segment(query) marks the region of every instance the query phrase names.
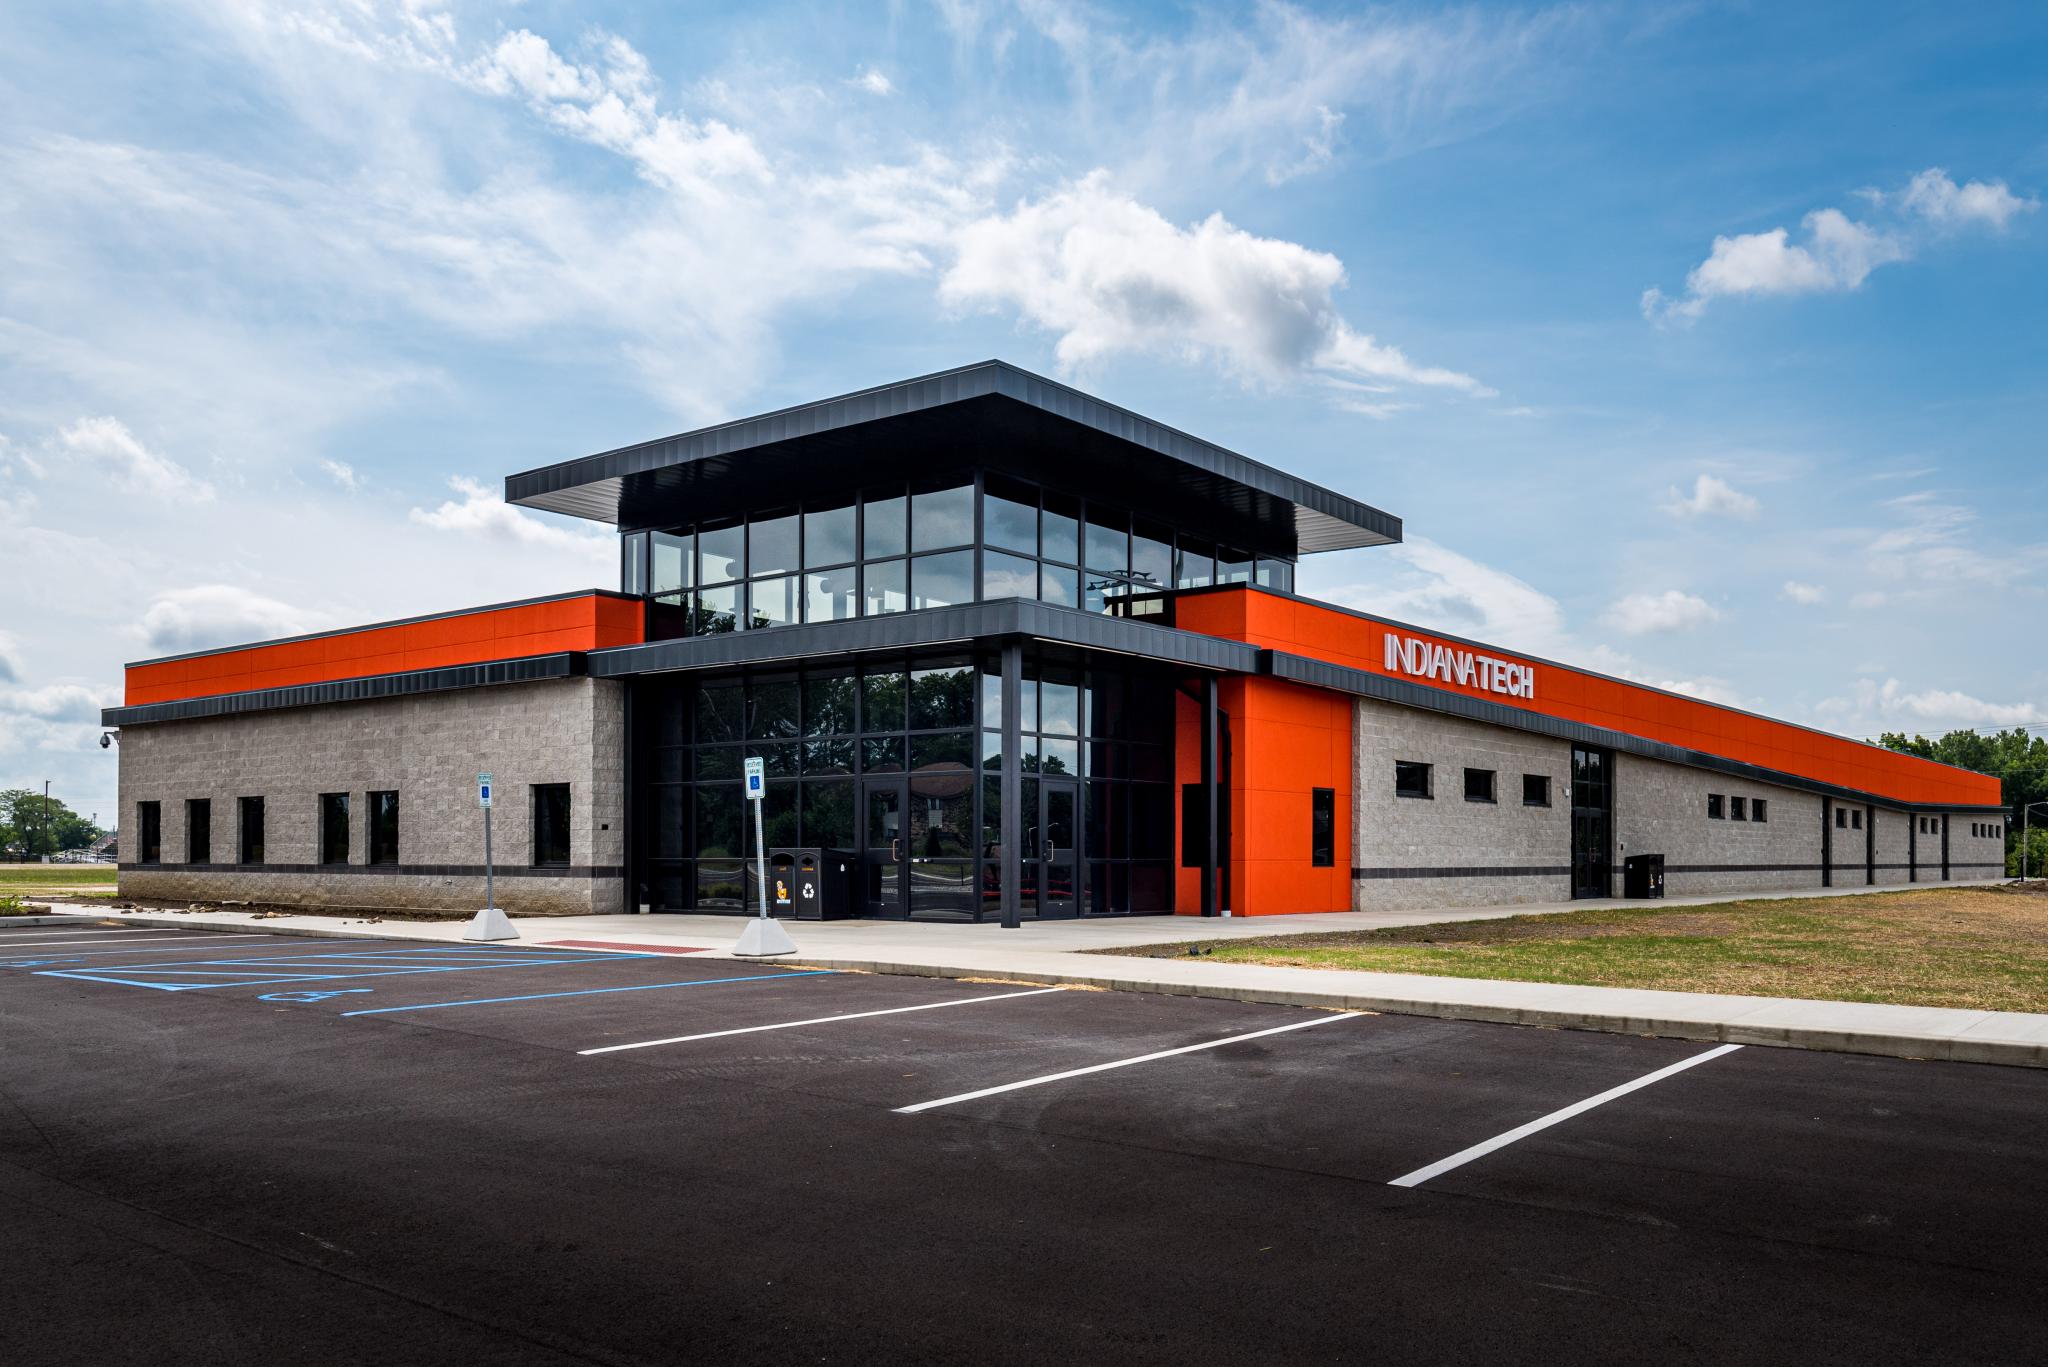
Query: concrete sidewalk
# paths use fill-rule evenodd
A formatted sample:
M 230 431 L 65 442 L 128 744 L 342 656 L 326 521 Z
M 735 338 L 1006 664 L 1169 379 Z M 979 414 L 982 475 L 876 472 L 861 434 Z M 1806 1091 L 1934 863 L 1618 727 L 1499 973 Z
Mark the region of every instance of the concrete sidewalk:
M 788 924 L 800 953 L 777 962 L 890 974 L 1008 979 L 1111 989 L 1891 1056 L 2048 1067 L 2048 1014 L 1867 1004 L 1221 963 L 1196 957 L 1154 958 L 1098 955 L 1085 951 L 1153 944 L 1415 925 L 1587 909 L 1608 903 L 1580 902 L 1545 906 L 1215 919 L 1164 917 L 1030 923 L 1010 931 L 999 926 L 856 921 Z M 742 926 L 736 917 L 702 915 L 517 918 L 522 943 L 691 950 L 727 958 Z M 254 915 L 234 912 L 110 912 L 60 902 L 53 911 L 132 924 L 249 930 L 270 934 L 456 941 L 465 923 Z M 1671 898 L 1667 905 L 1704 905 L 1736 898 Z M 1855 895 L 1901 889 L 1860 888 L 1836 894 Z M 1757 897 L 1813 896 L 1802 891 Z

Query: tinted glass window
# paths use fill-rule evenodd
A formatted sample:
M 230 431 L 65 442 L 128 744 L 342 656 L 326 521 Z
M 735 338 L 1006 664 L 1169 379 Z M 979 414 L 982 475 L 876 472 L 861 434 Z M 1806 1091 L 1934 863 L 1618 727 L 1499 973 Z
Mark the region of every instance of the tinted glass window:
M 887 732 L 905 730 L 907 687 L 907 676 L 904 672 L 891 671 L 864 675 L 862 682 L 862 706 L 861 729 L 865 732 Z
M 1009 598 L 1035 598 L 1037 594 L 1037 565 L 1035 561 L 993 550 L 984 550 L 982 558 L 981 598 L 985 600 Z
M 691 550 L 692 540 L 689 536 L 656 532 L 651 535 L 651 593 L 660 594 L 691 586 L 692 578 Z
M 138 853 L 139 862 L 147 864 L 159 863 L 161 859 L 161 833 L 160 804 L 156 802 L 137 803 L 137 824 L 139 828 Z
M 329 793 L 319 797 L 320 857 L 322 863 L 343 864 L 348 863 L 349 831 L 349 793 Z
M 1335 809 L 1333 788 L 1313 788 L 1311 794 L 1311 861 L 1313 867 L 1331 867 L 1334 863 Z
M 1041 715 L 1040 729 L 1047 734 L 1070 736 L 1079 734 L 1080 714 L 1080 690 L 1077 682 L 1052 678 L 1040 681 L 1039 692 Z
M 1472 768 L 1467 768 L 1464 772 L 1466 801 L 1493 802 L 1495 798 L 1495 771 Z
M 1710 794 L 1707 799 L 1707 814 L 1710 819 L 1723 819 L 1725 815 L 1724 802 L 1723 796 L 1719 794 Z
M 750 621 L 753 626 L 764 627 L 792 624 L 799 620 L 799 597 L 802 582 L 800 576 L 789 575 L 754 581 L 750 587 Z
M 1077 585 L 1079 572 L 1072 568 L 1047 562 L 1041 566 L 1039 596 L 1044 602 L 1058 606 L 1071 607 L 1076 606 L 1079 600 Z
M 1740 795 L 1730 796 L 1729 803 L 1729 816 L 1732 821 L 1744 821 L 1748 820 L 1747 802 L 1745 797 Z
M 804 558 L 806 566 L 821 566 L 853 561 L 856 557 L 856 515 L 852 504 L 834 508 L 810 510 L 804 514 Z
M 1177 587 L 1203 587 L 1213 582 L 1215 571 L 1213 549 L 1206 543 L 1182 538 L 1177 548 L 1175 582 Z
M 399 857 L 399 794 L 395 791 L 378 791 L 367 794 L 370 818 L 368 862 L 372 864 L 396 864 Z
M 1040 518 L 1041 552 L 1044 558 L 1071 564 L 1078 563 L 1079 533 L 1078 502 L 1047 491 L 1043 497 L 1043 507 Z
M 186 802 L 187 830 L 187 847 L 186 862 L 196 864 L 211 863 L 210 813 L 210 801 L 206 799 L 194 799 Z
M 1550 806 L 1550 780 L 1548 776 L 1540 775 L 1525 775 L 1523 782 L 1523 800 L 1525 805 L 1545 807 Z
M 532 786 L 532 863 L 537 866 L 564 866 L 570 862 L 570 784 L 549 784 Z
M 908 606 L 907 562 L 901 559 L 867 563 L 863 569 L 865 615 L 875 615 L 905 611 Z
M 1133 536 L 1131 543 L 1131 571 L 1133 578 L 1160 587 L 1171 587 L 1174 583 L 1174 565 L 1169 533 L 1161 529 L 1152 529 L 1153 535 L 1148 535 L 1142 526 Z
M 817 622 L 843 620 L 855 616 L 857 569 L 849 565 L 835 569 L 808 573 L 804 576 L 806 621 Z
M 1126 516 L 1117 510 L 1090 508 L 1086 530 L 1086 568 L 1122 575 L 1129 569 L 1130 543 Z
M 973 725 L 974 703 L 974 670 L 962 663 L 956 666 L 912 670 L 909 683 L 909 724 L 912 730 L 963 727 Z
M 1766 799 L 1759 798 L 1753 800 L 1751 806 L 1751 820 L 1755 822 L 1765 822 L 1768 818 L 1768 803 Z
M 260 797 L 244 797 L 239 800 L 239 862 L 245 864 L 260 864 L 264 862 L 264 799 Z
M 1246 553 L 1229 548 L 1219 548 L 1217 555 L 1216 583 L 1247 583 L 1251 581 L 1253 569 L 1252 557 Z
M 901 496 L 868 499 L 863 507 L 862 556 L 866 558 L 900 555 L 907 549 L 907 499 Z
M 741 524 L 728 527 L 701 531 L 699 535 L 700 583 L 715 583 L 743 577 L 745 529 Z
M 737 584 L 726 584 L 698 590 L 697 596 L 697 619 L 695 623 L 697 634 L 718 634 L 729 633 L 739 629 L 741 621 L 741 598 L 744 586 Z
M 793 572 L 799 568 L 799 519 L 794 513 L 784 516 L 754 521 L 750 529 L 748 572 L 753 575 Z
M 645 533 L 633 533 L 621 537 L 621 592 L 638 597 L 647 593 L 647 564 L 648 538 Z
M 1256 581 L 1259 585 L 1285 592 L 1292 592 L 1295 566 L 1288 562 L 1261 557 L 1256 564 Z
M 983 502 L 983 539 L 985 543 L 1030 555 L 1038 553 L 1036 492 L 1028 486 L 1012 483 L 992 476 L 987 479 Z
M 912 607 L 920 609 L 972 602 L 974 598 L 973 565 L 975 556 L 971 550 L 941 554 L 917 556 L 911 562 L 910 598 Z
M 929 550 L 971 544 L 973 540 L 973 490 L 971 485 L 963 484 L 952 488 L 915 494 L 912 501 L 911 518 L 914 550 Z
M 755 680 L 749 687 L 749 719 L 748 734 L 750 739 L 779 739 L 796 737 L 800 733 L 799 702 L 799 684 L 793 679 Z
M 834 675 L 813 675 L 806 679 L 804 685 L 804 732 L 812 736 L 850 734 L 855 731 L 855 698 L 857 689 L 854 677 L 849 673 Z
M 1428 799 L 1431 795 L 1431 766 L 1425 763 L 1404 761 L 1395 761 L 1395 789 L 1397 796 Z

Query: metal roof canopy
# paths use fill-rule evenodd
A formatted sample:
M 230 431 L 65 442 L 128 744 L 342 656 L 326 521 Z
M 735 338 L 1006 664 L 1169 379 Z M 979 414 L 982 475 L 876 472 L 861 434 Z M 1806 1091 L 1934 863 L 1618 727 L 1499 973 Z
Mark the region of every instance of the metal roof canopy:
M 628 531 L 758 511 L 807 496 L 839 495 L 870 484 L 984 467 L 1111 499 L 1150 516 L 1267 553 L 1303 554 L 1395 543 L 1403 536 L 1400 518 L 1000 361 L 989 361 L 507 476 L 506 502 L 610 523 Z

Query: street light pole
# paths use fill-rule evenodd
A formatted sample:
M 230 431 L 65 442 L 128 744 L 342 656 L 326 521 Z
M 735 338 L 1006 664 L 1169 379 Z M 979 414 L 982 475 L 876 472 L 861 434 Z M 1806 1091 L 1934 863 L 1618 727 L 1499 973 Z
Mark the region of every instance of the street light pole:
M 2022 859 L 2021 882 L 2028 881 L 2028 867 L 2030 820 L 2031 810 L 2036 807 L 2048 807 L 2048 798 L 2030 803 L 2022 804 L 2023 829 L 2021 847 Z

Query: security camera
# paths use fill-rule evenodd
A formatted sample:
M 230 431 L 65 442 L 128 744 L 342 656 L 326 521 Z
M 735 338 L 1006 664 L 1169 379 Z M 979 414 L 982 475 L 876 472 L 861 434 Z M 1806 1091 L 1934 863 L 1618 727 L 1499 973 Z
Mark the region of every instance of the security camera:
M 111 733 L 104 731 L 99 739 L 100 748 L 105 749 L 110 748 L 113 743 L 113 738 Z

